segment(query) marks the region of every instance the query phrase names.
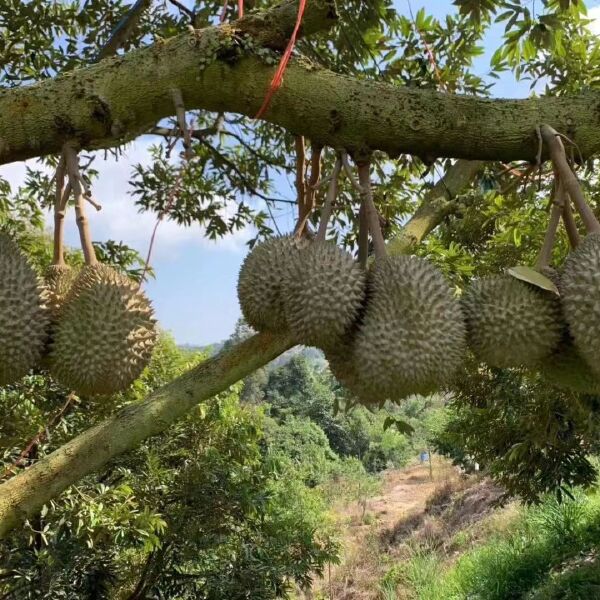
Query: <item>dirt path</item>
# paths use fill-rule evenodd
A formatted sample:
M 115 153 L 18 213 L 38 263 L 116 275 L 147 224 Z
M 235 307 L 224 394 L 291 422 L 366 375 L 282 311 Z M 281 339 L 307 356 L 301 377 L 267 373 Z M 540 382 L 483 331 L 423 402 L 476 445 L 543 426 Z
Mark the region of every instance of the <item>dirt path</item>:
M 450 465 L 434 458 L 434 480 L 430 479 L 428 466 L 417 465 L 400 470 L 389 471 L 385 474 L 381 494 L 368 499 L 363 517 L 363 508 L 356 503 L 340 509 L 337 516 L 343 532 L 342 539 L 343 551 L 340 565 L 334 566 L 326 574 L 325 578 L 317 582 L 313 590 L 305 596 L 306 599 L 345 600 L 373 600 L 381 598 L 379 587 L 380 579 L 390 567 L 390 558 L 383 553 L 380 544 L 382 534 L 391 529 L 400 521 L 423 512 L 428 499 L 439 486 L 456 477 L 456 472 Z

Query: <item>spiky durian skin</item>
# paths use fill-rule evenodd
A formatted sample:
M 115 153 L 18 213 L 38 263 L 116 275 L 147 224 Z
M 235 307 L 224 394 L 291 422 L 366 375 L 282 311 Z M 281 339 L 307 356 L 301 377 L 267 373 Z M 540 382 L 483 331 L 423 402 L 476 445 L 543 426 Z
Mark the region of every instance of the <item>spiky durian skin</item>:
M 355 331 L 347 332 L 336 344 L 327 345 L 324 351 L 325 357 L 328 362 L 330 370 L 333 375 L 340 384 L 360 403 L 366 406 L 371 406 L 381 404 L 385 401 L 385 398 L 381 398 L 376 395 L 373 390 L 368 389 L 363 385 L 356 368 L 354 347 Z
M 571 339 L 566 338 L 554 353 L 540 364 L 539 372 L 547 381 L 560 388 L 570 390 L 578 393 L 600 395 L 600 379 L 596 376 L 587 363 L 579 354 Z
M 299 251 L 307 245 L 307 241 L 290 236 L 283 236 L 269 239 L 255 246 L 245 259 L 240 270 L 237 287 L 238 297 L 243 316 L 249 325 L 259 331 L 276 331 L 287 327 L 281 289 L 282 278 L 292 259 Z
M 18 380 L 39 363 L 47 336 L 48 321 L 43 298 L 43 289 L 35 271 L 17 245 L 7 234 L 0 232 L 0 385 L 6 385 Z
M 284 273 L 282 283 L 282 291 L 285 319 L 291 331 L 302 344 L 324 348 L 337 342 L 356 320 L 365 297 L 366 274 L 349 253 L 329 242 L 316 242 L 297 253 L 289 262 L 289 266 Z
M 369 300 L 355 343 L 355 366 L 362 386 L 371 391 L 374 397 L 398 401 L 413 394 L 428 394 L 445 384 L 461 364 L 465 353 L 465 325 L 460 305 L 442 274 L 426 260 L 417 257 L 399 256 L 377 261 L 369 278 Z
M 593 372 L 600 376 L 600 234 L 596 233 L 587 236 L 578 247 L 566 258 L 561 278 L 560 286 L 563 310 L 574 344 L 582 358 L 586 360 Z
M 68 265 L 65 264 L 61 265 L 50 265 L 44 274 L 44 280 L 46 303 L 47 309 L 51 320 L 56 320 L 72 286 L 77 277 L 77 271 Z
M 560 342 L 564 329 L 558 296 L 507 275 L 496 275 L 473 281 L 461 300 L 466 320 L 469 346 L 477 358 L 491 366 L 501 368 L 528 366 L 533 367 L 553 352 Z
M 84 267 L 74 283 L 62 308 L 59 320 L 55 329 L 50 358 L 50 372 L 64 385 L 84 395 L 107 395 L 126 389 L 139 375 L 150 360 L 157 336 L 153 311 L 148 300 L 135 283 L 109 266 L 100 264 Z

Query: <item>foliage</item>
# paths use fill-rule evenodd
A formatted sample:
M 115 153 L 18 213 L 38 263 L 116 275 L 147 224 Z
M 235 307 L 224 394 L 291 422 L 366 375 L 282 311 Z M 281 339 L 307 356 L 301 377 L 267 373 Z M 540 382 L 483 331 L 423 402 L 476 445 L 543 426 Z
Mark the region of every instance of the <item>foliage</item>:
M 294 583 L 304 587 L 326 562 L 335 560 L 337 549 L 324 516 L 325 507 L 319 493 L 306 487 L 292 452 L 294 446 L 281 443 L 285 433 L 275 432 L 270 440 L 265 437 L 264 419 L 258 409 L 240 407 L 235 390 L 195 410 L 183 423 L 116 461 L 97 476 L 86 478 L 43 509 L 42 513 L 0 545 L 0 555 L 5 575 L 0 582 L 0 592 L 16 598 L 98 598 L 107 597 L 140 598 L 155 594 L 170 598 L 273 598 L 285 595 Z M 180 352 L 169 337 L 162 340 L 150 366 L 128 392 L 110 400 L 111 409 L 141 398 L 203 358 Z M 87 399 L 60 423 L 65 432 L 37 448 L 38 456 L 50 451 L 65 434 L 70 437 L 104 412 Z M 39 414 L 50 396 L 53 383 L 37 375 L 28 384 L 47 388 L 27 397 L 31 407 L 28 413 Z M 23 410 L 23 390 L 6 390 L 0 406 L 17 414 L 33 430 Z M 328 445 L 322 432 L 313 424 L 311 432 L 324 449 Z M 25 426 L 13 419 L 16 437 Z M 312 464 L 313 456 L 307 455 L 304 464 Z
M 538 376 L 522 373 L 515 370 L 495 370 L 472 364 L 466 376 L 458 378 L 449 406 L 448 423 L 437 432 L 434 443 L 438 451 L 451 457 L 457 463 L 468 468 L 476 461 L 511 494 L 519 495 L 528 502 L 535 502 L 543 492 L 554 491 L 560 497 L 575 485 L 590 484 L 595 480 L 596 470 L 590 461 L 589 454 L 597 450 L 598 428 L 598 399 L 561 391 L 546 383 Z
M 461 557 L 448 570 L 440 572 L 439 563 L 433 568 L 427 569 L 427 577 L 418 577 L 419 569 L 426 563 L 436 564 L 436 557 L 434 553 L 416 555 L 403 570 L 416 597 L 425 600 L 457 600 L 466 598 L 492 600 L 516 599 L 591 598 L 596 596 L 599 569 L 593 558 L 598 551 L 598 533 L 600 526 L 600 497 L 596 489 L 592 494 L 586 496 L 580 491 L 573 491 L 573 499 L 561 503 L 549 496 L 538 506 L 522 510 L 516 526 L 505 532 L 500 532 Z

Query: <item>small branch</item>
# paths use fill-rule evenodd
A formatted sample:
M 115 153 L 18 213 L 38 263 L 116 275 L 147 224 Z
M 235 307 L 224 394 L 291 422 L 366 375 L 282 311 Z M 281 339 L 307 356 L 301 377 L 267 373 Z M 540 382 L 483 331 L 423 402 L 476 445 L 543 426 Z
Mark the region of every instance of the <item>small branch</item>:
M 387 253 L 377 210 L 374 203 L 370 179 L 370 162 L 360 162 L 358 165 L 359 183 L 362 190 L 362 198 L 365 205 L 367 220 L 372 238 L 373 242 L 376 259 L 381 260 L 387 257 Z
M 305 147 L 305 141 L 303 136 L 296 136 L 295 139 L 296 163 L 296 186 L 297 194 L 298 216 L 298 224 L 303 219 L 305 210 L 304 208 L 306 192 L 305 191 L 306 150 Z
M 193 23 L 195 19 L 195 15 L 193 11 L 183 4 L 177 0 L 168 0 L 171 4 L 178 8 L 181 12 L 187 15 Z
M 359 213 L 359 223 L 358 246 L 358 262 L 365 270 L 368 262 L 369 246 L 369 232 L 366 208 L 364 202 L 361 202 Z
M 551 127 L 547 125 L 542 125 L 540 129 L 542 137 L 548 148 L 553 163 L 558 173 L 561 182 L 574 204 L 582 219 L 587 233 L 595 233 L 600 232 L 600 224 L 584 197 L 580 186 L 576 176 L 569 165 L 564 148 L 559 134 Z
M 187 162 L 192 159 L 192 152 L 190 131 L 186 121 L 185 107 L 183 101 L 182 95 L 179 89 L 172 90 L 172 95 L 176 111 L 177 120 L 179 125 L 179 129 L 183 134 L 184 157 Z
M 331 178 L 326 198 L 321 215 L 321 219 L 317 233 L 316 238 L 319 241 L 324 241 L 326 238 L 326 234 L 328 225 L 332 212 L 333 203 L 337 197 L 338 189 L 338 179 L 342 167 L 341 158 L 338 157 L 335 164 Z
M 202 140 L 201 143 L 206 147 L 225 164 L 233 171 L 234 171 L 251 194 L 267 202 L 283 203 L 296 205 L 297 201 L 270 197 L 260 192 L 252 186 L 244 174 L 239 169 L 237 165 L 206 141 Z
M 143 13 L 151 5 L 151 0 L 137 0 L 128 12 L 116 26 L 108 40 L 95 57 L 94 63 L 113 55 L 116 54 L 117 50 L 121 47 L 130 36 L 133 30 L 138 23 Z
M 75 393 L 72 392 L 67 395 L 66 401 L 56 414 L 48 421 L 30 441 L 12 464 L 6 468 L 0 477 L 0 480 L 4 480 L 14 475 L 16 471 L 23 463 L 34 449 L 45 439 L 49 437 L 49 432 L 59 419 L 63 417 L 67 411 L 72 405 L 76 397 Z
M 362 196 L 364 192 L 363 188 L 361 186 L 354 176 L 351 165 L 350 165 L 347 153 L 344 150 L 341 154 L 343 168 L 345 173 L 354 189 Z
M 580 243 L 580 237 L 572 210 L 570 201 L 562 185 L 559 189 L 563 197 L 563 210 L 562 215 L 570 246 L 573 249 L 577 248 Z
M 78 155 L 74 148 L 67 143 L 63 148 L 63 153 L 69 178 L 69 183 L 75 198 L 75 203 L 76 219 L 79 231 L 82 249 L 84 254 L 86 265 L 93 265 L 97 263 L 94 247 L 92 243 L 88 220 L 85 213 L 85 198 L 81 182 L 81 176 L 79 170 Z

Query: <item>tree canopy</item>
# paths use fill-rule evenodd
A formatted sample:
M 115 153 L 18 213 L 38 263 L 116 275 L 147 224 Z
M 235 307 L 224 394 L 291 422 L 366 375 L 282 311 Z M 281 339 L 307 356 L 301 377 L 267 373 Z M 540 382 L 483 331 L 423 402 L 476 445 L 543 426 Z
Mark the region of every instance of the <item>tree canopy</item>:
M 142 136 L 153 136 L 149 166 L 133 165 L 130 198 L 139 208 L 186 225 L 197 223 L 215 240 L 247 226 L 261 239 L 275 234 L 277 227 L 270 214 L 277 205 L 316 205 L 307 217 L 313 228 L 319 223 L 326 189 L 312 185 L 332 171 L 337 152 L 347 152 L 357 163 L 370 159 L 374 197 L 389 253 L 416 253 L 436 263 L 459 290 L 474 277 L 533 262 L 544 240 L 554 173 L 545 166 L 549 153 L 540 139 L 540 125 L 550 125 L 561 135 L 592 209 L 598 212 L 597 152 L 600 138 L 598 77 L 600 57 L 598 40 L 590 31 L 583 0 L 550 0 L 534 3 L 482 0 L 455 0 L 458 11 L 437 20 L 424 9 L 405 16 L 391 0 L 335 3 L 331 0 L 308 0 L 293 57 L 265 113 L 255 119 L 295 25 L 299 2 L 246 2 L 246 16 L 237 20 L 234 6 L 220 2 L 134 2 L 95 0 L 52 3 L 39 0 L 24 3 L 13 0 L 0 7 L 0 163 L 39 158 L 29 169 L 25 185 L 17 190 L 0 179 L 1 223 L 49 262 L 49 248 L 32 243 L 44 209 L 53 205 L 53 175 L 65 144 L 79 151 L 83 180 L 94 190 L 94 158 L 106 152 L 119 156 L 128 143 Z M 0 536 L 5 534 L 80 479 L 167 429 L 200 403 L 212 406 L 217 395 L 288 350 L 295 343 L 288 331 L 261 333 L 240 341 L 160 387 L 148 387 L 148 396 L 130 401 L 0 485 Z M 348 177 L 342 181 L 327 234 L 354 253 L 358 250 L 360 193 Z M 107 240 L 97 249 L 103 261 L 115 264 L 140 282 L 147 266 L 137 252 Z M 530 82 L 533 93 L 528 99 L 508 100 L 493 98 L 492 80 L 505 71 Z M 473 66 L 489 27 L 504 27 L 503 41 L 491 59 L 490 78 L 475 74 Z M 568 254 L 568 238 L 562 230 L 553 251 L 556 264 Z M 273 379 L 265 392 L 279 409 L 276 393 L 287 382 Z M 295 177 L 297 200 L 292 198 L 281 182 Z M 322 421 L 323 430 L 332 434 L 338 424 Z M 181 109 L 193 125 L 182 127 Z M 348 444 L 342 435 L 331 446 Z

